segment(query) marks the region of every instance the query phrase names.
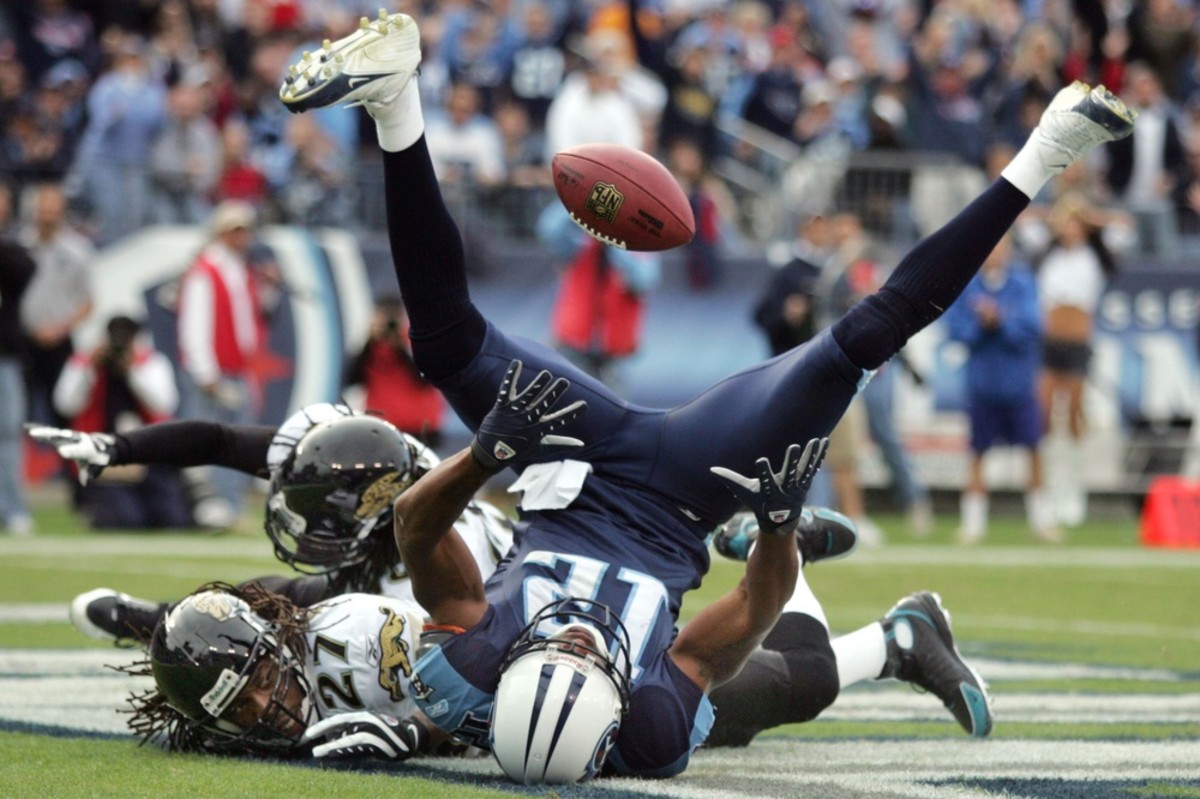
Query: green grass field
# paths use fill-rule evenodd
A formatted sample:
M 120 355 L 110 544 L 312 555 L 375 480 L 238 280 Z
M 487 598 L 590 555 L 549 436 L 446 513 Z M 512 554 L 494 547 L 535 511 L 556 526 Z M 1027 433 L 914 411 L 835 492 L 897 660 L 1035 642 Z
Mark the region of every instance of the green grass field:
M 965 549 L 950 544 L 955 518 L 942 517 L 933 536 L 919 542 L 906 537 L 899 517 L 879 516 L 889 545 L 805 571 L 836 632 L 851 630 L 880 617 L 899 597 L 919 588 L 937 590 L 952 613 L 958 646 L 992 684 L 998 712 L 993 739 L 1032 742 L 1080 741 L 1193 742 L 1200 740 L 1200 713 L 1160 714 L 1154 709 L 1200 695 L 1200 551 L 1151 551 L 1137 546 L 1135 520 L 1096 521 L 1072 532 L 1070 544 L 1057 547 L 1031 544 L 1019 519 L 996 519 L 986 544 Z M 31 725 L 0 704 L 0 797 L 267 796 L 489 796 L 512 791 L 481 765 L 483 776 L 445 780 L 436 771 L 393 768 L 389 774 L 167 755 L 120 738 L 76 737 Z M 0 606 L 64 607 L 75 594 L 102 585 L 150 598 L 172 599 L 213 578 L 233 581 L 281 571 L 264 536 L 251 528 L 229 534 L 104 534 L 87 532 L 66 510 L 48 505 L 35 511 L 40 534 L 26 540 L 0 536 Z M 775 730 L 744 753 L 766 752 L 779 740 L 815 747 L 820 742 L 913 740 L 969 744 L 932 697 L 917 697 L 921 711 L 914 717 L 881 718 L 871 712 L 876 701 L 909 701 L 911 692 L 892 684 L 850 689 L 819 721 Z M 25 649 L 105 651 L 109 646 L 79 636 L 65 621 L 24 618 L 0 615 L 0 652 Z M 685 603 L 684 620 L 736 581 L 741 565 L 717 559 L 704 584 Z M 569 789 L 551 795 L 672 795 L 672 782 Z M 1200 782 L 1192 777 L 1165 786 L 1163 795 L 1200 796 Z M 1098 710 L 1083 712 L 1058 701 L 1083 698 Z

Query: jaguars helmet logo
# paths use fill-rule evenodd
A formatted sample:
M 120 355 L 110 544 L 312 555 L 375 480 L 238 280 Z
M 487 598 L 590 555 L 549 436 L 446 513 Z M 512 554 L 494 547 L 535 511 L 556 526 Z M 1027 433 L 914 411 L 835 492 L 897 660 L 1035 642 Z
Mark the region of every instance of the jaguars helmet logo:
M 407 626 L 407 622 L 403 614 L 398 614 L 386 605 L 378 608 L 386 617 L 379 634 L 380 651 L 379 678 L 379 685 L 386 690 L 393 701 L 399 701 L 405 698 L 402 678 L 410 678 L 413 672 L 408 643 L 404 636 Z
M 219 591 L 206 591 L 191 597 L 191 605 L 196 611 L 210 616 L 219 621 L 224 621 L 234 616 L 235 606 L 230 594 Z
M 617 214 L 625 199 L 623 194 L 613 184 L 598 182 L 593 185 L 585 202 L 584 208 L 600 219 L 609 222 L 615 222 Z
M 390 472 L 374 482 L 363 491 L 358 506 L 355 511 L 355 517 L 360 520 L 367 519 L 377 516 L 390 506 L 397 496 L 409 486 L 410 482 L 405 476 L 398 472 Z

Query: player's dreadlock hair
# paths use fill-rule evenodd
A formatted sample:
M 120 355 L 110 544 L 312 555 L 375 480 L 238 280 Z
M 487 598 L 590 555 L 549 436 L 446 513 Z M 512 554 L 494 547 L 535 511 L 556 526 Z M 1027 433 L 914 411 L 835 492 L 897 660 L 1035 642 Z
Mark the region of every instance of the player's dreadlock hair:
M 394 534 L 390 526 L 377 527 L 368 535 L 375 541 L 369 555 L 365 560 L 338 570 L 332 574 L 333 592 L 337 594 L 350 592 L 379 593 L 381 581 L 389 575 L 393 580 L 405 576 Z
M 169 751 L 229 754 L 252 754 L 282 756 L 289 753 L 278 748 L 256 747 L 251 739 L 225 739 L 171 705 L 162 690 L 157 686 L 140 692 L 131 692 L 128 697 L 129 709 L 118 711 L 130 714 L 126 724 L 144 746 L 149 741 L 161 745 Z M 207 582 L 188 597 L 208 592 L 226 593 L 245 602 L 254 614 L 269 625 L 278 647 L 290 650 L 297 658 L 305 658 L 307 654 L 306 627 L 309 616 L 307 610 L 298 607 L 285 597 L 268 591 L 256 582 L 245 583 L 239 587 L 223 582 Z M 148 654 L 146 658 L 126 666 L 110 668 L 136 677 L 154 677 L 152 657 Z M 155 632 L 156 637 L 171 616 L 169 611 Z M 173 606 L 172 610 L 188 598 Z

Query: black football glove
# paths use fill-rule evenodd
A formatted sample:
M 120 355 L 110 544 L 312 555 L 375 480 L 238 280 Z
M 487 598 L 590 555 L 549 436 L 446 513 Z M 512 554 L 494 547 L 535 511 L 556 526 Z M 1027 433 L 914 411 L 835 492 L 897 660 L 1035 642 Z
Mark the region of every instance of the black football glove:
M 54 447 L 61 458 L 73 461 L 78 468 L 78 478 L 81 485 L 86 486 L 90 479 L 98 476 L 111 462 L 116 441 L 114 436 L 106 433 L 86 433 L 69 429 L 56 428 L 35 423 L 25 423 L 25 431 L 34 440 Z
M 312 754 L 318 758 L 348 759 L 355 758 L 377 758 L 402 761 L 429 749 L 430 732 L 413 717 L 398 720 L 388 716 L 361 711 L 331 716 L 307 728 L 301 743 L 312 744 L 323 738 L 326 742 L 315 745 Z
M 538 455 L 543 446 L 582 446 L 583 442 L 576 438 L 552 434 L 553 430 L 560 428 L 587 408 L 585 400 L 578 400 L 559 410 L 550 412 L 571 383 L 564 378 L 554 378 L 547 370 L 540 371 L 523 390 L 516 390 L 523 363 L 519 360 L 512 360 L 500 387 L 495 405 L 483 419 L 471 445 L 473 457 L 486 471 L 497 472 L 512 463 L 524 461 Z
M 726 481 L 726 486 L 734 496 L 754 513 L 761 531 L 780 536 L 790 535 L 795 529 L 802 517 L 804 503 L 812 481 L 824 458 L 828 444 L 828 438 L 817 438 L 809 441 L 803 450 L 796 443 L 788 447 L 780 473 L 773 473 L 768 458 L 761 458 L 756 461 L 757 479 L 743 476 L 723 467 L 711 467 L 712 472 Z

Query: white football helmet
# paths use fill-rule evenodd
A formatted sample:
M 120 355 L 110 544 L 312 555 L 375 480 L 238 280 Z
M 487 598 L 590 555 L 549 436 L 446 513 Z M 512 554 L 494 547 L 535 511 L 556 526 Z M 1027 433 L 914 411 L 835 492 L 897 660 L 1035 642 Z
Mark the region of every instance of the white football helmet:
M 493 704 L 489 734 L 492 753 L 504 772 L 516 782 L 527 784 L 581 782 L 598 775 L 615 740 L 621 720 L 628 709 L 630 673 L 628 635 L 620 619 L 601 603 L 570 598 L 544 606 L 518 638 L 505 660 Z M 605 638 L 612 639 L 612 652 Z

